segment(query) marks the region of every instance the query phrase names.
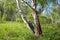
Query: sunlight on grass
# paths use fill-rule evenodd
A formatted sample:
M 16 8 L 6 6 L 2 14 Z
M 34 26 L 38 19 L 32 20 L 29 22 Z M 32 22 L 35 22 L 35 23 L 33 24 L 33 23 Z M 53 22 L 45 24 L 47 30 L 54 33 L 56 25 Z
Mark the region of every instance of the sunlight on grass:
M 59 29 L 55 28 L 51 25 L 42 25 L 43 35 L 44 36 L 40 35 L 40 37 L 36 38 L 38 37 L 35 37 L 33 33 L 28 29 L 24 23 L 12 22 L 7 22 L 5 23 L 0 23 L 0 40 L 51 40 L 60 39 L 60 34 Z

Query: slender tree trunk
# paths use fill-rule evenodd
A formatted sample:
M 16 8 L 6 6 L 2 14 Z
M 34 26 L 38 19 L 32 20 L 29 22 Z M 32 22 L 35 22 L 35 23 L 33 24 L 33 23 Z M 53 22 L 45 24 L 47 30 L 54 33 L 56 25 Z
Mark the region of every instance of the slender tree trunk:
M 29 26 L 27 22 L 27 20 L 24 15 L 19 5 L 20 0 L 16 0 L 18 10 L 21 17 L 23 21 L 27 26 Z M 29 28 L 30 27 L 28 27 L 28 28 Z
M 28 4 L 23 0 L 33 11 L 32 15 L 33 15 L 34 22 L 35 26 L 35 35 L 38 36 L 42 33 L 41 26 L 39 21 L 39 17 L 37 12 L 36 9 L 36 0 L 32 0 L 31 6 Z M 19 0 L 16 0 L 18 9 L 19 9 L 19 12 L 23 21 L 25 22 L 23 23 L 27 23 L 25 24 L 29 26 L 29 24 L 28 24 L 26 19 L 25 16 L 24 16 L 22 11 L 19 6 Z M 29 28 L 29 27 L 28 26 L 28 28 Z
M 3 17 L 4 13 L 4 7 L 3 6 L 5 5 L 2 5 L 1 8 L 1 19 Z
M 23 12 L 20 7 L 19 4 L 20 1 L 18 0 L 16 0 L 18 10 L 23 21 L 27 26 L 29 30 L 30 29 L 33 33 L 34 31 L 34 30 L 30 28 L 29 24 L 26 18 L 23 13 Z
M 38 36 L 41 34 L 42 34 L 41 25 L 40 24 L 39 17 L 37 11 L 35 11 L 36 9 L 36 0 L 32 0 L 32 1 L 31 5 L 33 9 L 34 9 L 32 14 L 33 16 L 35 27 L 35 35 Z

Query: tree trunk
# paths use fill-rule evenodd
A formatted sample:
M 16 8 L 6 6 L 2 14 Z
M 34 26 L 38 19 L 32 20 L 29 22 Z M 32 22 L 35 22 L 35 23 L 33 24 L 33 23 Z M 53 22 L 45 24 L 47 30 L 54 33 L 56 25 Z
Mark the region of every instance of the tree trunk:
M 38 12 L 34 10 L 36 10 L 36 0 L 32 0 L 32 1 L 31 5 L 33 9 L 34 9 L 32 14 L 33 16 L 35 27 L 35 35 L 38 36 L 41 34 L 42 34 L 41 26 L 39 20 Z
M 16 1 L 18 10 L 23 21 L 27 26 L 29 30 L 30 29 L 34 34 L 34 29 L 31 29 L 29 24 L 26 18 L 23 13 L 23 12 L 19 6 L 19 2 L 21 1 L 17 0 Z
M 28 26 L 29 26 L 27 22 L 27 20 L 24 15 L 21 9 L 20 10 L 19 2 L 21 1 L 17 0 L 16 1 L 18 10 L 21 17 L 24 23 L 26 24 L 29 29 L 30 29 Z
M 32 15 L 33 15 L 34 22 L 35 26 L 35 35 L 38 36 L 42 33 L 41 26 L 39 21 L 39 17 L 37 12 L 36 9 L 36 0 L 32 0 L 31 6 L 30 6 L 33 11 Z M 23 23 L 27 23 L 25 24 L 29 26 L 29 24 L 28 25 L 27 20 L 23 14 L 23 13 L 19 6 L 19 0 L 16 0 L 18 9 L 19 9 L 19 12 L 23 21 L 25 22 Z M 31 29 L 29 27 L 27 28 Z M 25 1 L 24 0 L 24 2 L 25 2 Z M 28 4 L 28 6 L 29 6 L 29 5 Z M 33 31 L 33 30 L 32 29 L 32 31 Z

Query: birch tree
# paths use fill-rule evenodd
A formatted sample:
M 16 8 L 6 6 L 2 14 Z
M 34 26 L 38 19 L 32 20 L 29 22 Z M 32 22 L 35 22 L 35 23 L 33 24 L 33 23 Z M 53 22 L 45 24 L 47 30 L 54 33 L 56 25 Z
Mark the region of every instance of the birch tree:
M 41 25 L 39 19 L 38 12 L 36 10 L 36 0 L 32 0 L 31 5 L 31 7 L 35 10 L 32 10 L 33 20 L 34 18 L 35 30 L 35 35 L 39 36 L 37 35 L 42 34 Z
M 24 23 L 27 25 L 28 29 L 32 30 L 33 33 L 35 31 L 31 29 L 29 25 L 28 21 L 25 16 L 22 10 L 19 5 L 20 0 L 16 0 L 18 10 L 21 17 Z
M 24 1 L 24 0 L 21 0 L 25 3 L 32 9 L 32 15 L 34 20 L 34 26 L 35 26 L 35 34 L 36 36 L 39 36 L 40 34 L 42 34 L 41 25 L 40 24 L 38 13 L 36 9 L 36 0 L 32 0 L 31 5 L 28 4 L 27 2 Z M 17 8 L 18 8 L 20 15 L 25 24 L 26 23 L 27 26 L 30 26 L 28 25 L 26 17 L 24 15 L 19 5 L 19 2 L 20 0 L 16 0 L 16 3 L 17 3 Z M 29 27 L 28 28 L 29 28 Z

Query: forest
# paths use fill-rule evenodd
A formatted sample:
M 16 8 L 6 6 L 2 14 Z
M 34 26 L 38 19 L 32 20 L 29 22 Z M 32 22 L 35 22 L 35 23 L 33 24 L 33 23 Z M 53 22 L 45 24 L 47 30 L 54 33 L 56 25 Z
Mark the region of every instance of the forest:
M 60 0 L 0 0 L 0 40 L 60 40 Z

